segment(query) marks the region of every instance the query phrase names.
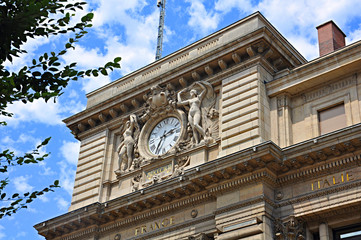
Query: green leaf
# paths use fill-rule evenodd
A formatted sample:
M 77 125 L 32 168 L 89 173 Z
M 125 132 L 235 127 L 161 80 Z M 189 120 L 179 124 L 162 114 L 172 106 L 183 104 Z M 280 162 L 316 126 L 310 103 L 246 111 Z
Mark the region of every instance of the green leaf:
M 106 76 L 109 74 L 107 72 L 106 69 L 103 68 L 101 71 L 102 74 Z
M 35 77 L 41 76 L 41 73 L 38 71 L 36 71 L 31 74 Z

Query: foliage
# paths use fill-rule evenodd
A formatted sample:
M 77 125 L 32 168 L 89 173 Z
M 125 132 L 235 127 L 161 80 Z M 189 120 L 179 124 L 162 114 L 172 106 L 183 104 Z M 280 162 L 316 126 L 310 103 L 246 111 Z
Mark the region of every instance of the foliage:
M 9 183 L 9 178 L 4 178 L 6 179 L 0 180 L 0 200 L 10 202 L 9 206 L 3 207 L 0 208 L 0 219 L 7 215 L 9 216 L 17 211 L 22 208 L 27 208 L 27 204 L 31 203 L 37 197 L 42 195 L 47 192 L 54 191 L 54 188 L 59 187 L 59 181 L 55 179 L 54 184 L 39 191 L 29 192 L 25 193 L 21 195 L 18 193 L 14 193 L 11 197 L 7 197 L 7 193 L 4 192 L 5 188 Z M 34 163 L 38 163 L 46 158 L 48 154 L 42 155 L 44 156 L 39 156 L 39 149 L 44 146 L 49 142 L 50 138 L 47 138 L 34 150 L 30 153 L 27 153 L 23 156 L 15 156 L 13 152 L 6 150 L 0 153 L 0 173 L 4 173 L 8 172 L 8 168 L 12 166 L 20 166 L 26 164 Z
M 98 76 L 99 74 L 106 75 L 115 68 L 120 68 L 119 62 L 121 58 L 116 58 L 111 62 L 106 63 L 105 66 L 93 69 L 78 70 L 75 62 L 67 65 L 61 61 L 61 56 L 67 53 L 68 49 L 74 49 L 77 42 L 87 33 L 86 29 L 92 26 L 93 13 L 88 13 L 80 19 L 78 23 L 72 24 L 72 20 L 76 11 L 81 10 L 86 3 L 82 2 L 63 0 L 2 0 L 0 4 L 0 116 L 12 117 L 12 113 L 5 111 L 8 105 L 18 101 L 25 103 L 40 99 L 47 101 L 61 95 L 63 90 L 69 82 L 83 77 Z M 46 52 L 32 60 L 31 64 L 24 66 L 17 72 L 11 72 L 4 66 L 7 61 L 12 62 L 15 58 L 22 57 L 27 53 L 24 49 L 24 44 L 31 38 L 51 37 L 55 35 L 68 36 L 62 50 L 55 52 Z M 25 194 L 21 196 L 17 193 L 9 198 L 4 191 L 9 182 L 9 179 L 0 180 L 0 200 L 11 201 L 9 207 L 0 208 L 0 219 L 4 216 L 12 214 L 32 201 L 38 196 L 59 186 L 58 181 L 43 190 Z M 15 156 L 13 152 L 5 149 L 0 155 L 0 173 L 6 173 L 9 167 L 17 165 L 33 164 L 43 160 L 48 155 L 39 156 L 39 148 L 45 146 L 50 139 L 46 139 L 37 149 L 20 157 Z M 0 125 L 6 125 L 6 122 L 0 122 Z

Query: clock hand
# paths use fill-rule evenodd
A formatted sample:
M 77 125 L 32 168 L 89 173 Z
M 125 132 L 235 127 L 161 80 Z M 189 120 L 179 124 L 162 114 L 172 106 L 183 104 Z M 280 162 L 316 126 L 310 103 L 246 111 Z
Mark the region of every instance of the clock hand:
M 161 143 L 163 140 L 163 136 L 161 136 L 160 140 L 155 151 L 156 154 L 158 154 L 160 145 L 161 145 Z
M 156 152 L 157 155 L 159 152 L 159 148 L 161 144 L 164 139 L 165 133 L 166 132 L 165 130 L 163 134 L 160 138 L 160 140 L 158 144 L 155 152 Z
M 172 129 L 165 134 L 164 136 L 166 137 L 172 134 L 176 129 L 177 128 L 174 128 Z

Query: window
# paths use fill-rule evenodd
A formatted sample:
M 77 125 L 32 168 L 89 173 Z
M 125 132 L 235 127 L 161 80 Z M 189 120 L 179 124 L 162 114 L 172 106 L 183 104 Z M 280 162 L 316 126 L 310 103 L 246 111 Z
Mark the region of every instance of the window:
M 361 238 L 361 226 L 359 225 L 353 225 L 355 226 L 350 226 L 334 230 L 334 240 L 360 240 Z
M 343 103 L 320 111 L 318 113 L 319 122 L 320 132 L 321 135 L 346 127 L 346 118 L 344 105 Z

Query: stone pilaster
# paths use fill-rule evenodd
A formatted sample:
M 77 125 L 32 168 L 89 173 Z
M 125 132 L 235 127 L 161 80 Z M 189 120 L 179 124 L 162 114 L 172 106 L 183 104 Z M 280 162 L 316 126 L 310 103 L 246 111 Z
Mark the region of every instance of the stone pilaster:
M 222 100 L 221 105 L 222 109 L 221 124 L 221 156 L 236 152 L 243 149 L 253 146 L 270 139 L 270 116 L 269 103 L 264 84 L 265 79 L 269 75 L 259 64 L 227 78 L 222 81 Z
M 75 179 L 74 188 L 71 205 L 69 211 L 85 206 L 95 202 L 99 202 L 99 196 L 101 188 L 101 181 L 104 159 L 106 142 L 107 138 L 106 137 L 107 131 L 103 131 L 95 135 L 89 136 L 85 138 L 81 141 L 80 151 L 76 174 Z

